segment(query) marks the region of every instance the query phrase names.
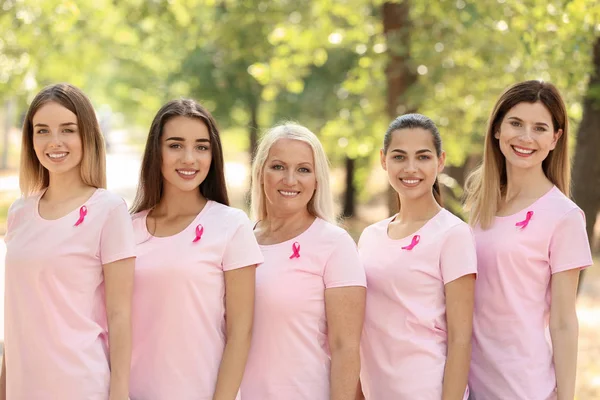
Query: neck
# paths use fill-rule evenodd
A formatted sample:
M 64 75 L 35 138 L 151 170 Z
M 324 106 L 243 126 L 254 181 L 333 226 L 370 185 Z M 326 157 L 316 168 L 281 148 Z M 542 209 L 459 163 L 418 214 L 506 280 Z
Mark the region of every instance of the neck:
M 197 214 L 206 204 L 208 200 L 201 194 L 199 188 L 189 191 L 182 191 L 172 186 L 165 182 L 163 189 L 163 195 L 159 203 L 155 208 L 156 212 L 169 217 L 173 216 L 174 217 L 181 215 Z
M 527 169 L 517 168 L 509 164 L 506 165 L 507 178 L 507 182 L 504 200 L 508 201 L 517 197 L 538 197 L 549 189 L 553 185 L 544 174 L 541 164 L 535 167 Z
M 79 168 L 73 168 L 72 171 L 62 174 L 57 174 L 49 173 L 49 184 L 47 189 L 44 194 L 44 198 L 48 201 L 53 201 L 60 202 L 70 198 L 78 196 L 90 188 L 90 186 L 84 183 L 79 172 Z
M 307 209 L 292 213 L 282 213 L 272 209 L 267 206 L 267 214 L 261 224 L 267 231 L 274 232 L 282 230 L 291 230 L 302 227 L 302 226 L 315 219 L 315 217 L 309 213 Z
M 442 207 L 438 204 L 433 195 L 433 193 L 429 193 L 424 196 L 416 199 L 412 199 L 400 198 L 400 204 L 401 202 L 400 210 L 396 219 L 400 221 L 408 223 L 418 221 L 428 220 L 438 213 Z

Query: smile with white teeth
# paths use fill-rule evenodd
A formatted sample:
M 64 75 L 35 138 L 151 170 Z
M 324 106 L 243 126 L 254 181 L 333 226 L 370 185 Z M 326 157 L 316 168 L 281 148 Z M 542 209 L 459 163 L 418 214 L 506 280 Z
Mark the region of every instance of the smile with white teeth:
M 198 172 L 195 170 L 177 170 L 177 172 L 183 175 L 190 176 L 194 175 Z
M 529 149 L 527 149 L 515 146 L 512 146 L 513 150 L 518 153 L 526 155 L 532 154 L 534 151 L 535 150 Z
M 68 153 L 66 152 L 62 153 L 49 153 L 47 154 L 49 158 L 56 159 L 60 159 L 66 157 Z
M 414 179 L 416 180 L 406 179 L 402 179 L 403 182 L 409 184 L 416 184 L 420 181 L 416 179 Z
M 301 192 L 295 191 L 285 191 L 279 190 L 279 194 L 280 193 L 284 196 L 289 197 L 293 197 L 299 194 Z

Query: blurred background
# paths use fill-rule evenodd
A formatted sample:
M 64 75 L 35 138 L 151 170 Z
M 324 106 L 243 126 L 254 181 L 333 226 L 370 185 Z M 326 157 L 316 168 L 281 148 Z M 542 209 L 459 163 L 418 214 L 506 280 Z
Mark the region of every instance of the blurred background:
M 376 0 L 125 0 L 0 0 L 0 235 L 4 235 L 6 210 L 19 195 L 18 182 L 21 124 L 29 102 L 44 85 L 66 81 L 83 89 L 94 105 L 108 145 L 108 186 L 131 203 L 137 182 L 142 151 L 151 120 L 161 105 L 172 98 L 193 97 L 214 113 L 222 132 L 227 178 L 234 206 L 246 209 L 251 155 L 263 131 L 283 119 L 297 121 L 318 134 L 330 157 L 335 195 L 344 224 L 356 239 L 366 225 L 390 215 L 393 199 L 377 157 L 384 131 L 393 117 L 408 112 L 419 112 L 433 118 L 442 133 L 448 164 L 441 179 L 447 208 L 464 218 L 460 203 L 466 175 L 480 162 L 487 117 L 504 87 L 527 78 L 552 81 L 565 97 L 570 117 L 569 139 L 573 158 L 573 198 L 586 213 L 589 238 L 597 256 L 600 245 L 600 3 L 596 0 L 410 0 L 385 2 Z M 600 399 L 600 275 L 597 263 L 583 275 L 578 304 L 581 331 L 577 399 Z M 0 254 L 2 269 L 5 249 L 1 243 Z

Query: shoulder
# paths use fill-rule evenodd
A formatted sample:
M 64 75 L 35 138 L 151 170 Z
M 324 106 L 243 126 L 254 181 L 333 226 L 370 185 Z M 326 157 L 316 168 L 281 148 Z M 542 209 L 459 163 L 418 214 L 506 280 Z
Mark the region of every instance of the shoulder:
M 237 222 L 242 223 L 250 220 L 247 215 L 243 210 L 212 201 L 209 201 L 205 207 L 208 207 L 207 212 L 214 218 L 220 219 L 225 222 Z
M 563 193 L 557 188 L 554 186 L 545 198 L 543 204 L 539 207 L 550 211 L 559 217 L 562 217 L 573 212 L 577 210 L 582 213 L 582 210 L 578 207 L 576 203 Z
M 374 223 L 366 227 L 362 232 L 359 241 L 365 239 L 363 238 L 369 237 L 373 235 L 377 236 L 378 235 L 382 235 L 384 232 L 387 236 L 387 228 L 390 223 L 396 216 L 392 216 L 380 221 Z
M 464 221 L 446 209 L 441 209 L 439 217 L 439 225 L 441 225 L 440 230 L 442 232 L 447 236 L 454 235 L 463 235 L 465 234 L 472 235 L 472 230 L 469 224 Z
M 107 209 L 109 211 L 115 209 L 116 207 L 123 206 L 127 209 L 127 205 L 124 199 L 120 196 L 105 189 L 99 188 L 92 196 L 89 203 L 100 206 Z

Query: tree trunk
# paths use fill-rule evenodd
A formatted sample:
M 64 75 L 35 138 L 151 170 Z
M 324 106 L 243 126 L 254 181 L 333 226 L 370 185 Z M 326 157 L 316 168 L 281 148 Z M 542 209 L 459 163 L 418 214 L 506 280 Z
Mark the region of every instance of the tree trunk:
M 349 218 L 355 216 L 356 200 L 356 190 L 354 182 L 355 170 L 355 160 L 351 158 L 346 156 L 345 161 L 346 176 L 345 181 L 345 185 L 346 189 L 344 195 L 344 203 L 342 215 L 345 218 Z
M 249 106 L 250 116 L 250 120 L 248 125 L 249 135 L 249 149 L 250 161 L 251 163 L 256 153 L 258 142 L 258 129 L 259 131 L 258 122 L 258 101 L 250 101 Z
M 416 82 L 416 75 L 409 69 L 410 51 L 410 33 L 411 25 L 409 17 L 410 4 L 410 0 L 405 0 L 400 3 L 385 2 L 383 5 L 383 26 L 387 44 L 389 59 L 386 69 L 387 91 L 387 114 L 391 121 L 401 114 L 414 111 L 409 109 L 403 97 L 410 86 Z M 389 186 L 388 191 L 387 200 L 388 208 L 391 214 L 396 213 L 398 204 L 396 192 Z
M 577 136 L 574 164 L 572 174 L 572 192 L 574 200 L 585 213 L 588 237 L 592 246 L 594 242 L 594 229 L 600 206 L 600 38 L 597 38 L 593 50 L 593 70 L 591 74 L 587 93 L 583 106 L 583 114 Z M 580 278 L 580 288 L 583 280 Z

